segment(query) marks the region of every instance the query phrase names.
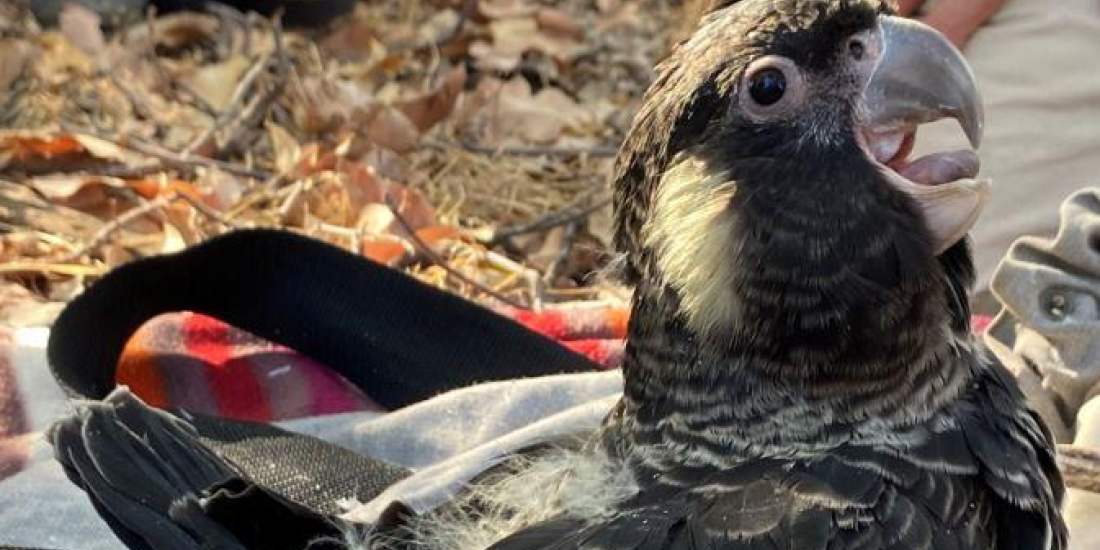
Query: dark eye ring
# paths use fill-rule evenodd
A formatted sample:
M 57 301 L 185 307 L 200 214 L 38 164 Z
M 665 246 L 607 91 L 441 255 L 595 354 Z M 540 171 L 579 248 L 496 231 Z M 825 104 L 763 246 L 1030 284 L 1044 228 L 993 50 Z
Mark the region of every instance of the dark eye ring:
M 865 52 L 865 46 L 862 41 L 858 40 L 851 40 L 848 47 L 850 55 L 857 61 L 861 60 L 864 56 Z
M 784 97 L 787 87 L 786 75 L 779 68 L 765 68 L 752 75 L 749 85 L 749 92 L 752 100 L 761 106 L 767 107 L 776 104 Z

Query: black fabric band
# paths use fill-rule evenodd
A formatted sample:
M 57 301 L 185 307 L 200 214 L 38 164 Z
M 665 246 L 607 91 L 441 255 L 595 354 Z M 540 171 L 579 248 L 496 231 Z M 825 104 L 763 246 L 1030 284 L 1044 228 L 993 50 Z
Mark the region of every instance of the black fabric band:
M 319 241 L 286 232 L 270 230 L 245 230 L 222 236 L 179 253 L 135 261 L 111 272 L 66 306 L 51 331 L 47 357 L 57 379 L 72 395 L 100 400 L 115 387 L 115 366 L 126 341 L 145 321 L 161 313 L 186 310 L 208 314 L 264 338 L 292 348 L 332 368 L 390 410 L 399 408 L 448 390 L 487 381 L 595 370 L 596 366 L 582 356 L 510 320 L 388 268 Z
M 94 507 L 126 545 L 134 549 L 263 548 L 267 550 L 338 547 L 337 502 L 350 497 L 365 502 L 410 473 L 405 469 L 359 455 L 320 440 L 266 425 L 189 415 L 184 421 L 148 407 L 125 390 L 115 390 L 115 366 L 127 340 L 144 322 L 161 313 L 186 310 L 208 314 L 268 340 L 286 345 L 336 370 L 386 408 L 396 409 L 446 391 L 481 382 L 597 369 L 590 361 L 504 317 L 335 247 L 283 231 L 251 230 L 232 233 L 176 254 L 137 261 L 114 270 L 67 306 L 52 329 L 47 354 L 56 378 L 71 395 L 93 400 L 79 403 L 75 414 L 54 426 L 50 439 L 69 478 L 86 491 Z

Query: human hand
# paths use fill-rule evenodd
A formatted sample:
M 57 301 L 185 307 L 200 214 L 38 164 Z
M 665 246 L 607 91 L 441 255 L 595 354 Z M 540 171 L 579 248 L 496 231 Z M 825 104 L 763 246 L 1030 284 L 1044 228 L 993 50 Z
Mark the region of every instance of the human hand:
M 899 15 L 906 16 L 912 15 L 920 6 L 924 4 L 926 0 L 899 0 L 897 11 Z
M 941 0 L 933 5 L 922 18 L 924 22 L 943 33 L 951 42 L 961 49 L 979 28 L 987 22 L 1003 5 L 1006 0 Z M 901 5 L 914 4 L 914 8 L 924 2 L 916 2 L 912 0 L 902 0 Z

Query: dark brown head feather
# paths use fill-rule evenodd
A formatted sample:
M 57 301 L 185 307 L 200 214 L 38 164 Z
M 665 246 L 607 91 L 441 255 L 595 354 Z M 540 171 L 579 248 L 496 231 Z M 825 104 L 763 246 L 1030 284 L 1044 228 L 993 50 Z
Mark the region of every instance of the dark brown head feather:
M 721 125 L 728 112 L 739 80 L 747 63 L 764 52 L 786 55 L 807 66 L 821 69 L 838 42 L 855 30 L 871 26 L 876 14 L 890 12 L 889 4 L 875 0 L 810 1 L 800 0 L 766 1 L 754 0 L 720 2 L 703 18 L 699 30 L 690 38 L 679 44 L 668 58 L 656 67 L 657 76 L 647 92 L 617 159 L 613 176 L 615 186 L 614 203 L 616 213 L 614 244 L 626 257 L 623 275 L 627 283 L 636 283 L 641 269 L 632 258 L 641 252 L 637 242 L 658 180 L 676 154 L 704 140 L 713 125 Z

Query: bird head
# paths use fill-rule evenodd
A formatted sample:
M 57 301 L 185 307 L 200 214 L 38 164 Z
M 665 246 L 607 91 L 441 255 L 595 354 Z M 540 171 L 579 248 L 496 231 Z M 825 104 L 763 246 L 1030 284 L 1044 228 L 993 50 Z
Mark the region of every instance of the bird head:
M 722 3 L 703 19 L 698 30 L 662 62 L 618 157 L 615 172 L 615 244 L 624 256 L 624 276 L 643 294 L 673 295 L 672 312 L 694 336 L 747 339 L 770 328 L 805 338 L 859 337 L 859 326 L 878 333 L 906 320 L 966 327 L 965 289 L 973 275 L 965 238 L 988 195 L 989 183 L 975 180 L 979 165 L 976 153 L 970 149 L 910 158 L 917 127 L 944 118 L 955 118 L 975 150 L 982 137 L 983 109 L 975 78 L 962 56 L 940 33 L 921 23 L 895 16 L 888 2 L 873 0 L 742 0 Z

